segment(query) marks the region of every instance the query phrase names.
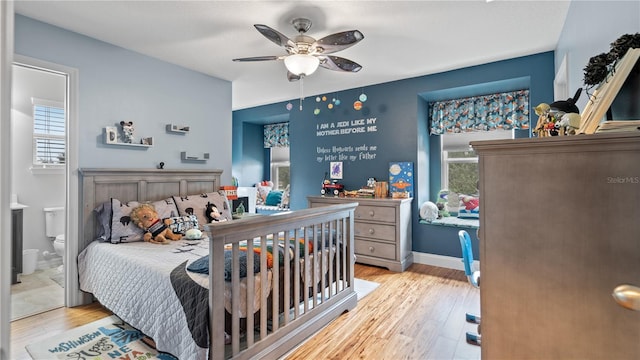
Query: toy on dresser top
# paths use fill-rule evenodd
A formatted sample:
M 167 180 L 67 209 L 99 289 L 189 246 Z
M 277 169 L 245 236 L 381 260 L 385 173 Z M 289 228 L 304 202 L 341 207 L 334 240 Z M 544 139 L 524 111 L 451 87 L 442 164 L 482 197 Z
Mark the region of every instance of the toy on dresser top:
M 539 117 L 534 133 L 539 137 L 555 136 L 574 135 L 579 128 L 581 123 L 581 116 L 578 107 L 575 105 L 581 94 L 583 88 L 579 88 L 573 97 L 563 101 L 556 101 L 550 104 L 542 103 L 534 108 L 535 112 Z

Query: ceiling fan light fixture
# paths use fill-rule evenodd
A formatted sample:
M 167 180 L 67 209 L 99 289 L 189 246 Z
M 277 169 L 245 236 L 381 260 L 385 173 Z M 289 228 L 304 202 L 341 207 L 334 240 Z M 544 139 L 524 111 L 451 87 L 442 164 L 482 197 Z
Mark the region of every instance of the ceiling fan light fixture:
M 318 58 L 314 56 L 306 54 L 293 54 L 285 57 L 284 62 L 286 67 L 289 72 L 298 76 L 306 76 L 310 75 L 314 73 L 318 67 L 320 62 Z

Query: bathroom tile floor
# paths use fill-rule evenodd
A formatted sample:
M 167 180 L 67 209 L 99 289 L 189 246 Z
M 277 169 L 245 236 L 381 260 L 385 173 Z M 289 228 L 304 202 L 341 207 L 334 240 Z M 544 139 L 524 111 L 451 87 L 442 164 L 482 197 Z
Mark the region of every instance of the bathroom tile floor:
M 38 269 L 34 273 L 27 275 L 19 275 L 19 283 L 11 286 L 11 321 L 30 316 L 64 306 L 64 289 L 61 284 L 63 284 L 63 276 L 60 272 L 57 267 L 44 270 Z

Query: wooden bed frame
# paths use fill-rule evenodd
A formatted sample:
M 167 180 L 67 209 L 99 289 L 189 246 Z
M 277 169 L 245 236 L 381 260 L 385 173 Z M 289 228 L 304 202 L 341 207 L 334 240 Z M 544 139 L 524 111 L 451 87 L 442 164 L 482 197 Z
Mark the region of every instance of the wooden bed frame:
M 209 290 L 210 336 L 210 348 L 219 350 L 209 352 L 209 359 L 279 358 L 343 313 L 354 308 L 358 301 L 353 289 L 354 279 L 353 222 L 356 203 L 351 203 L 263 216 L 254 216 L 239 220 L 207 225 L 207 231 L 210 237 L 210 265 Z M 222 170 L 190 170 L 80 169 L 82 205 L 78 253 L 96 238 L 96 224 L 92 209 L 113 197 L 123 201 L 155 201 L 178 195 L 183 196 L 218 191 Z M 284 235 L 304 240 L 305 246 L 313 246 L 314 250 L 329 251 L 328 264 L 321 255 L 310 258 L 307 251 L 302 256 L 296 251 L 293 259 L 284 251 L 284 265 L 273 267 L 271 294 L 262 294 L 260 310 L 255 317 L 239 318 L 238 311 L 231 311 L 231 324 L 226 324 L 231 330 L 231 345 L 225 345 L 225 310 L 225 293 L 214 289 L 232 288 L 232 309 L 239 309 L 240 285 L 238 266 L 239 242 L 248 241 L 248 252 L 252 250 L 254 238 L 266 239 L 269 235 L 275 239 Z M 232 248 L 234 266 L 230 285 L 224 281 L 224 246 Z M 254 297 L 253 277 L 247 276 L 246 298 Z M 262 251 L 260 257 L 262 268 L 266 268 L 266 246 L 262 240 Z M 325 233 L 334 238 L 335 246 L 326 245 Z M 84 294 L 83 303 L 93 302 L 91 294 Z M 253 256 L 247 256 L 247 268 L 253 268 Z M 302 274 L 300 263 L 304 263 L 310 274 Z M 247 301 L 247 313 L 252 313 L 253 301 Z M 240 335 L 243 330 L 256 328 L 256 332 L 246 331 L 245 336 Z M 311 276 L 311 283 L 299 280 Z M 327 270 L 317 275 L 317 269 Z M 266 280 L 266 272 L 261 272 L 262 277 Z

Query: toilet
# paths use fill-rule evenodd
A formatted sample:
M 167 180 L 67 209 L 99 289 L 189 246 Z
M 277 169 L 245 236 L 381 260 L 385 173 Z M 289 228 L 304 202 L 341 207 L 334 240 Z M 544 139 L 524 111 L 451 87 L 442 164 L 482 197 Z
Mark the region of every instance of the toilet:
M 45 218 L 45 232 L 47 237 L 53 240 L 53 246 L 56 254 L 62 257 L 64 265 L 65 234 L 64 236 L 65 224 L 65 207 L 50 207 L 48 208 L 44 208 Z

